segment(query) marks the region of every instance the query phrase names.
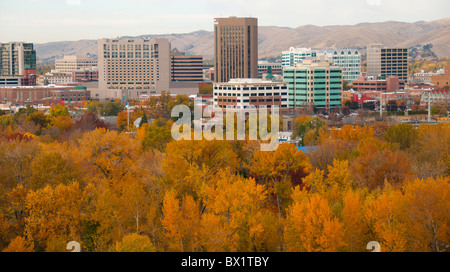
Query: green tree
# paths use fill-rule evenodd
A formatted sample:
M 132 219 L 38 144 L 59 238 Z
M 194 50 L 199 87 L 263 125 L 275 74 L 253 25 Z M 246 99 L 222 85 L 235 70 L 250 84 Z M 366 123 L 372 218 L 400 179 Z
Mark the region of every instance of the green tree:
M 54 105 L 50 108 L 49 113 L 50 117 L 66 116 L 70 116 L 69 112 L 67 108 L 62 106 L 58 104 L 59 105 Z
M 352 88 L 352 84 L 348 82 L 350 81 L 347 80 L 343 80 L 343 90 L 346 91 L 350 90 Z
M 31 114 L 37 112 L 38 110 L 31 106 L 27 104 L 25 108 L 20 108 L 16 114 L 15 114 L 16 116 L 25 115 L 25 117 L 27 117 Z
M 321 130 L 322 132 L 326 131 L 327 127 L 326 122 L 318 117 L 312 118 L 308 117 L 304 117 L 302 118 L 296 119 L 294 129 L 294 134 L 297 136 L 302 138 L 302 144 L 304 145 L 308 144 L 308 142 L 312 143 L 316 142 L 320 135 Z M 304 141 L 307 137 L 308 141 Z
M 121 241 L 116 243 L 116 251 L 119 252 L 155 252 L 156 250 L 154 246 L 151 242 L 149 237 L 145 235 L 140 235 L 136 233 L 135 233 L 124 236 Z
M 146 133 L 144 138 L 142 144 L 144 150 L 155 149 L 161 151 L 165 150 L 165 145 L 172 140 L 171 128 L 173 121 L 168 121 L 162 118 L 159 118 L 151 123 L 146 129 Z
M 171 100 L 167 103 L 168 111 L 170 114 L 173 108 L 174 107 L 178 105 L 187 105 L 191 110 L 192 111 L 194 107 L 194 102 L 192 101 L 190 101 L 189 97 L 186 95 L 178 95 L 173 99 Z
M 384 136 L 385 140 L 388 142 L 398 144 L 401 149 L 406 149 L 410 148 L 414 144 L 417 139 L 418 135 L 417 131 L 412 125 L 408 124 L 397 124 L 389 126 Z
M 125 109 L 125 105 L 118 99 L 117 99 L 113 101 L 106 101 L 103 105 L 103 109 L 102 115 L 105 116 L 116 116 L 122 111 Z
M 146 112 L 144 112 L 141 120 L 139 124 L 139 127 L 142 127 L 144 124 L 149 123 L 147 116 L 145 113 Z

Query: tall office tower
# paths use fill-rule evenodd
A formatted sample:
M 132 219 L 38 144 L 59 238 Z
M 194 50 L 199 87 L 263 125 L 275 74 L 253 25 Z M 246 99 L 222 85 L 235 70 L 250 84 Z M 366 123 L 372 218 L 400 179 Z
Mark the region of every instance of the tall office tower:
M 381 51 L 381 76 L 385 78 L 392 76 L 397 76 L 401 80 L 407 81 L 408 77 L 408 48 L 383 48 Z
M 383 46 L 382 44 L 371 44 L 367 46 L 366 56 L 367 54 L 367 76 L 372 76 L 376 77 L 381 75 L 381 50 Z
M 391 76 L 396 76 L 400 79 L 406 81 L 408 77 L 408 48 L 390 48 L 384 47 L 380 44 L 372 44 L 367 47 L 367 75 L 371 76 L 387 78 Z
M 170 74 L 170 44 L 168 40 L 160 38 L 152 39 L 134 39 L 119 38 L 115 39 L 102 39 L 98 40 L 98 47 L 99 93 L 93 97 L 110 99 L 117 98 L 124 100 L 133 99 L 137 99 L 142 95 L 154 94 L 159 93 L 164 90 L 169 90 Z
M 244 18 L 231 17 L 227 18 L 216 18 L 214 27 L 215 61 L 215 82 L 227 82 L 231 79 L 240 78 L 257 78 L 258 74 L 258 31 L 257 18 Z
M 316 56 L 316 52 L 312 50 L 310 49 L 312 48 L 302 48 L 290 47 L 288 51 L 283 51 L 282 54 L 282 65 L 283 67 L 288 66 L 294 66 L 299 62 L 308 57 L 314 57 Z
M 323 55 L 312 59 L 306 59 L 294 66 L 290 66 L 284 67 L 284 82 L 288 82 L 289 104 L 289 108 L 316 107 L 326 109 L 330 109 L 341 106 L 342 82 L 342 68 L 338 66 L 333 66 L 331 59 L 327 61 Z
M 322 50 L 317 53 L 317 55 L 324 55 L 328 60 L 332 60 L 333 66 L 338 66 L 342 68 L 342 79 L 351 82 L 361 76 L 361 57 L 358 49 L 335 49 L 337 50 L 332 49 L 333 50 Z
M 7 43 L 0 44 L 0 76 L 5 83 L 5 85 L 9 85 L 8 82 L 13 82 L 18 85 L 35 85 L 36 71 L 36 52 L 33 47 L 33 43 L 15 42 Z

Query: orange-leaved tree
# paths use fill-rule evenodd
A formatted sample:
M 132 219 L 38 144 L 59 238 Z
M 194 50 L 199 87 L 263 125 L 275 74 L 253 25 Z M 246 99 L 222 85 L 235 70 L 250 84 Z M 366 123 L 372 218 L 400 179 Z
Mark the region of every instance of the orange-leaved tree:
M 256 179 L 260 184 L 264 184 L 268 190 L 269 193 L 275 196 L 278 213 L 280 218 L 281 218 L 283 207 L 283 201 L 286 202 L 285 206 L 289 204 L 290 195 L 293 186 L 301 184 L 304 177 L 310 172 L 311 168 L 309 160 L 303 152 L 299 152 L 294 144 L 280 144 L 276 150 L 272 152 L 262 151 L 257 151 L 254 155 L 252 164 L 250 168 L 250 175 Z

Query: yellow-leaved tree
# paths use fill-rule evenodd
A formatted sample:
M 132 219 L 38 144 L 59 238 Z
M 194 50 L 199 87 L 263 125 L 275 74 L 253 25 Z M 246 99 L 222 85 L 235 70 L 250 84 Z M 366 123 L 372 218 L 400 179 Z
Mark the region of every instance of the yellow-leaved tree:
M 344 223 L 345 232 L 346 252 L 366 252 L 366 244 L 370 241 L 369 234 L 370 231 L 367 225 L 365 217 L 364 204 L 364 192 L 359 190 L 358 191 L 348 190 L 345 194 L 343 198 L 342 222 Z
M 286 216 L 285 235 L 285 245 L 287 251 L 300 252 L 334 252 L 343 250 L 346 245 L 344 239 L 345 231 L 343 226 L 337 217 L 334 217 L 326 199 L 317 194 L 313 194 L 309 196 L 305 193 L 300 192 L 298 186 L 293 193 L 301 196 L 293 196 L 294 202 L 289 208 Z
M 277 208 L 280 219 L 283 212 L 283 201 L 289 204 L 290 195 L 293 186 L 297 185 L 302 183 L 302 179 L 310 172 L 311 168 L 309 160 L 303 152 L 299 152 L 294 144 L 280 144 L 276 150 L 272 152 L 258 151 L 254 155 L 252 164 L 250 168 L 250 173 L 258 182 L 265 185 L 270 195 L 275 195 Z
M 162 224 L 165 230 L 164 234 L 166 239 L 167 247 L 168 251 L 189 252 L 199 251 L 200 247 L 200 238 L 199 234 L 200 228 L 200 212 L 192 196 L 188 195 L 184 195 L 181 201 L 181 204 L 174 191 L 170 191 L 165 194 L 163 205 L 163 213 Z
M 380 243 L 382 252 L 399 252 L 407 250 L 407 239 L 405 235 L 405 224 L 401 219 L 400 211 L 402 210 L 401 192 L 395 189 L 385 180 L 385 187 L 381 193 L 376 192 L 372 192 L 372 195 L 366 198 L 365 209 L 366 220 L 372 231 L 372 240 Z
M 277 229 L 271 224 L 276 224 L 277 220 L 271 216 L 271 220 L 266 220 L 270 215 L 271 212 L 265 209 L 267 194 L 264 186 L 257 184 L 252 178 L 246 179 L 238 175 L 230 175 L 228 171 L 220 171 L 215 178 L 215 182 L 207 185 L 206 191 L 205 208 L 206 212 L 203 216 L 202 221 L 202 240 L 207 250 L 220 251 L 261 251 L 267 248 L 277 248 L 276 242 L 272 241 L 271 238 L 277 235 Z
M 136 233 L 131 233 L 133 234 L 126 235 L 123 237 L 121 241 L 116 242 L 116 251 L 119 252 L 155 252 L 156 250 L 154 246 L 151 242 L 149 237 L 145 235 L 140 235 Z
M 26 236 L 33 240 L 36 250 L 42 250 L 47 246 L 47 242 L 52 238 L 58 237 L 62 243 L 66 243 L 70 241 L 77 241 L 81 242 L 81 228 L 83 199 L 83 195 L 78 183 L 75 182 L 68 185 L 61 184 L 53 188 L 48 185 L 42 189 L 31 191 L 27 194 L 26 205 L 28 216 L 25 220 L 26 224 L 25 229 Z
M 450 242 L 450 201 L 450 177 L 437 177 L 439 178 L 417 179 L 415 181 L 405 185 L 404 191 L 403 204 L 401 208 L 402 218 L 405 223 L 406 236 L 409 243 L 409 249 L 412 251 L 429 252 L 443 252 L 449 250 Z

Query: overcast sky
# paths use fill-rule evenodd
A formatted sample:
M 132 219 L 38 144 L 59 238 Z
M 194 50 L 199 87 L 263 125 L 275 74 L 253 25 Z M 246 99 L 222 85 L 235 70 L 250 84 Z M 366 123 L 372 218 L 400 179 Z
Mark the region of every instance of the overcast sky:
M 246 17 L 257 17 L 259 26 L 295 27 L 307 24 L 323 26 L 328 25 L 352 25 L 364 22 L 398 21 L 409 22 L 438 20 L 449 16 L 450 0 L 188 0 L 52 0 L 0 0 L 0 42 L 21 41 L 40 43 L 55 41 L 71 41 L 87 39 L 112 38 L 125 35 L 135 36 L 149 34 L 184 33 L 200 30 L 212 31 L 214 18 L 231 16 Z

